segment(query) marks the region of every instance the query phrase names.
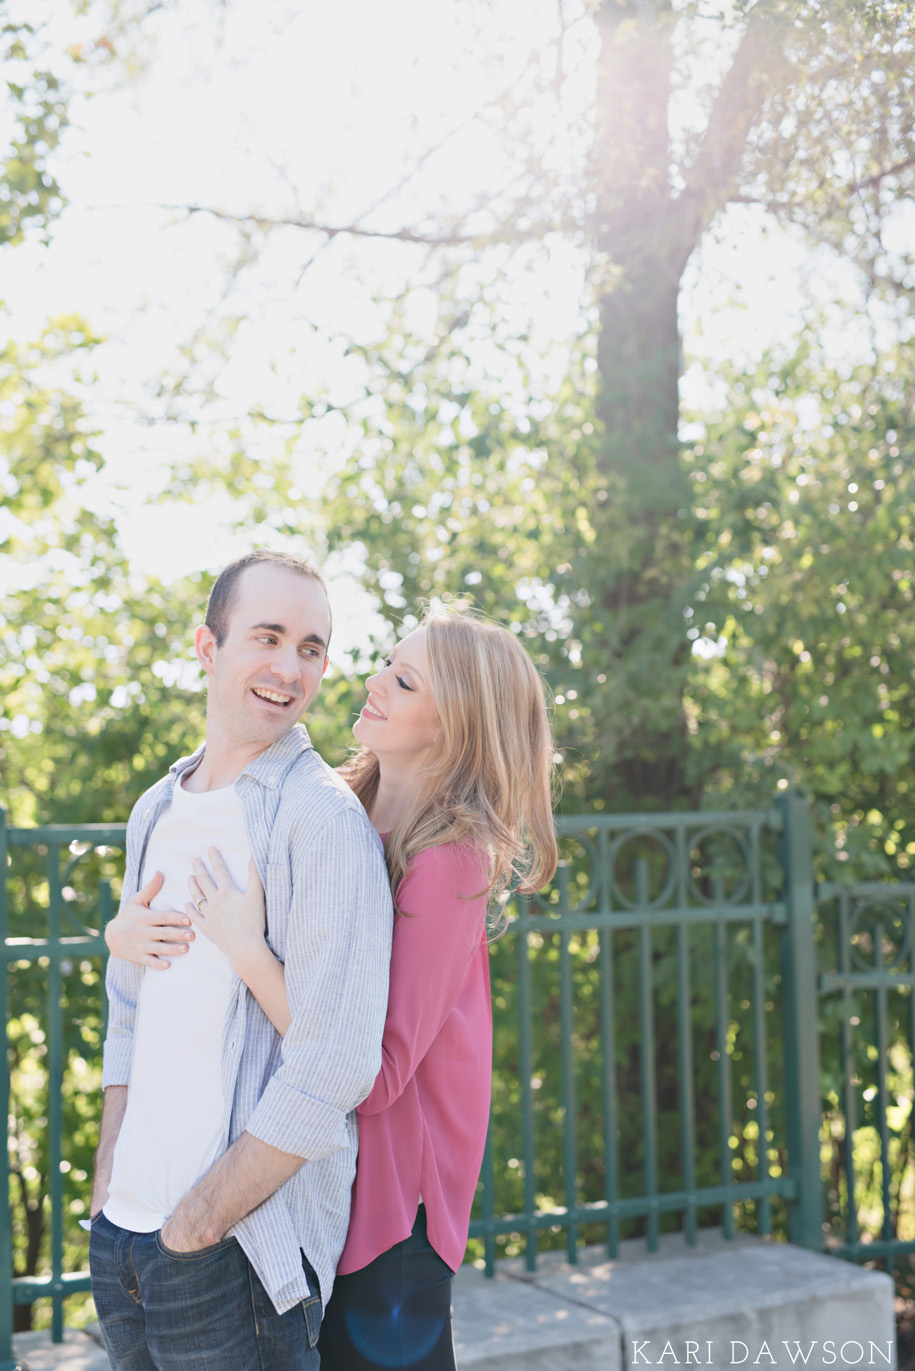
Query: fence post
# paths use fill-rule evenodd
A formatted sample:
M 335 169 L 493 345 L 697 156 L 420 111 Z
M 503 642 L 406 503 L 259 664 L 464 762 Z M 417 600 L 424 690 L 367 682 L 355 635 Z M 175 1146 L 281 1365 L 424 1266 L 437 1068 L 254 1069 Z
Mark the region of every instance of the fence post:
M 0 1371 L 14 1371 L 17 1365 L 12 1353 L 12 1336 L 13 1312 L 11 1211 L 9 1193 L 9 1146 L 4 1149 L 0 1187 Z M 5 950 L 8 928 L 7 882 L 8 878 L 6 820 L 5 811 L 0 806 L 0 932 Z M 8 1023 L 8 993 L 9 965 L 4 955 L 0 976 L 0 1005 L 4 1024 Z M 7 1120 L 9 1113 L 9 1067 L 7 1054 L 4 1050 L 0 1064 L 0 1081 L 2 1085 L 3 1117 Z
M 823 1194 L 820 1157 L 821 1097 L 818 1030 L 818 1000 L 814 938 L 814 882 L 810 806 L 805 796 L 788 792 L 775 800 L 783 824 L 777 845 L 784 876 L 784 895 L 788 918 L 780 934 L 784 1067 L 789 1178 L 797 1185 L 797 1198 L 789 1206 L 789 1241 L 811 1249 L 823 1249 Z

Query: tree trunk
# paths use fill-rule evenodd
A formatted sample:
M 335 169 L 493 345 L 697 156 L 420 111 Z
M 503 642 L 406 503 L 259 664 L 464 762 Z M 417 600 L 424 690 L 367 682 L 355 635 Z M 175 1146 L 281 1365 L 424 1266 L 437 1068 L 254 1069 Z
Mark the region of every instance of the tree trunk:
M 24 1268 L 14 1274 L 32 1276 L 37 1273 L 44 1228 L 44 1213 L 40 1197 L 47 1192 L 47 1178 L 43 1176 L 37 1202 L 31 1198 L 22 1170 L 14 1163 L 12 1173 L 18 1184 L 27 1240 Z M 13 1318 L 13 1332 L 31 1331 L 33 1324 L 33 1304 L 14 1305 Z
M 617 716 L 607 798 L 613 807 L 668 807 L 683 798 L 685 733 L 682 702 L 689 654 L 683 611 L 684 587 L 688 577 L 688 491 L 680 466 L 678 436 L 680 353 L 677 299 L 688 250 L 684 250 L 681 218 L 669 186 L 668 107 L 670 92 L 672 12 L 666 2 L 627 8 L 606 0 L 601 15 L 602 44 L 595 125 L 596 222 L 595 243 L 599 256 L 598 415 L 601 429 L 595 511 L 598 533 L 591 574 L 603 611 L 603 641 L 594 644 Z

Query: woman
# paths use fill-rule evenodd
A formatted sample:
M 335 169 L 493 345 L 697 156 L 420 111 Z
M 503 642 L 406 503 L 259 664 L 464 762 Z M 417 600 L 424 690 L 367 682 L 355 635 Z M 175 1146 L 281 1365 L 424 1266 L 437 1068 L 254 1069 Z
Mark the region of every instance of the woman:
M 367 680 L 368 698 L 352 732 L 362 746 L 342 770 L 383 840 L 396 906 L 389 1001 L 380 1074 L 360 1109 L 360 1140 L 349 1232 L 320 1336 L 322 1367 L 337 1371 L 383 1366 L 445 1371 L 455 1366 L 450 1327 L 451 1278 L 463 1257 L 489 1116 L 492 1032 L 486 918 L 510 883 L 532 892 L 552 878 L 557 858 L 550 800 L 552 745 L 541 678 L 517 639 L 505 629 L 466 613 L 433 614 L 399 643 L 381 671 Z M 206 864 L 195 861 L 187 918 L 223 950 L 281 1034 L 290 1023 L 282 969 L 265 942 L 263 893 L 254 873 L 244 894 L 236 889 L 213 848 Z M 155 913 L 127 924 L 115 919 L 105 934 L 113 954 L 155 966 L 186 950 L 194 930 L 160 924 Z

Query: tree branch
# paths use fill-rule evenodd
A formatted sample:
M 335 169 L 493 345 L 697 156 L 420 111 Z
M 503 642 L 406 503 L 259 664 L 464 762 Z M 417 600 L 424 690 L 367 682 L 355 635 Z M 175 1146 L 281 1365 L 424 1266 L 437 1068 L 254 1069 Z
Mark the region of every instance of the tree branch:
M 303 216 L 275 217 L 250 214 L 234 214 L 203 205 L 159 205 L 160 208 L 183 211 L 190 215 L 204 213 L 220 220 L 262 228 L 279 227 L 295 227 L 324 234 L 329 242 L 342 235 L 402 242 L 435 247 L 468 245 L 479 241 L 480 236 L 454 232 L 442 234 L 424 234 L 407 228 L 389 231 L 369 229 L 356 222 L 345 225 L 329 225 Z M 502 107 L 517 83 L 517 78 L 499 92 L 483 101 L 470 115 L 446 132 L 436 144 L 426 150 L 406 173 L 357 217 L 362 219 L 389 200 L 417 175 L 429 159 L 436 155 L 451 139 L 478 120 L 488 111 Z M 557 61 L 561 66 L 564 37 L 588 17 L 583 15 L 570 22 L 565 21 L 560 0 L 560 32 L 542 51 L 557 46 Z M 498 241 L 526 242 L 531 234 L 499 234 Z
M 478 241 L 477 236 L 457 233 L 423 234 L 407 228 L 387 231 L 362 227 L 356 224 L 342 225 L 331 225 L 303 217 L 275 217 L 248 213 L 236 214 L 204 205 L 184 204 L 180 205 L 161 205 L 160 208 L 185 212 L 189 215 L 206 214 L 222 221 L 261 228 L 292 227 L 324 234 L 331 238 L 343 235 L 404 242 L 421 245 L 452 246 L 471 244 Z
M 776 216 L 787 214 L 790 219 L 793 212 L 803 209 L 802 201 L 780 201 L 775 199 L 739 193 L 733 193 L 727 197 L 727 204 L 742 204 L 762 208 Z
M 806 208 L 802 203 L 772 200 L 744 195 L 732 195 L 729 202 L 756 206 L 803 229 L 816 243 L 830 248 L 851 263 L 874 285 L 891 291 L 901 298 L 910 299 L 915 298 L 915 285 L 910 285 L 892 276 L 879 273 L 872 260 L 846 250 L 827 233 L 810 223 L 801 211 Z M 850 194 L 855 192 L 855 187 L 849 187 Z
M 681 213 L 680 258 L 683 266 L 716 214 L 732 197 L 749 134 L 771 90 L 788 68 L 780 26 L 763 7 L 757 6 L 751 12 L 733 60 L 721 83 L 686 187 L 677 200 Z
M 849 193 L 853 194 L 860 190 L 870 188 L 880 184 L 885 179 L 915 166 L 915 156 L 912 156 L 890 167 L 883 169 L 876 173 L 853 184 L 849 188 Z

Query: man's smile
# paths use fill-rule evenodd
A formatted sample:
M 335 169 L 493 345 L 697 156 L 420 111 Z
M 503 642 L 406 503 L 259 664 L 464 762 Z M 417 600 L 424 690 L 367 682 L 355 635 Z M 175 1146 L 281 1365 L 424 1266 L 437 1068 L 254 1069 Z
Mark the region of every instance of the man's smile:
M 259 698 L 282 707 L 288 706 L 292 701 L 293 697 L 287 694 L 283 694 L 263 687 L 252 687 L 252 692 Z

